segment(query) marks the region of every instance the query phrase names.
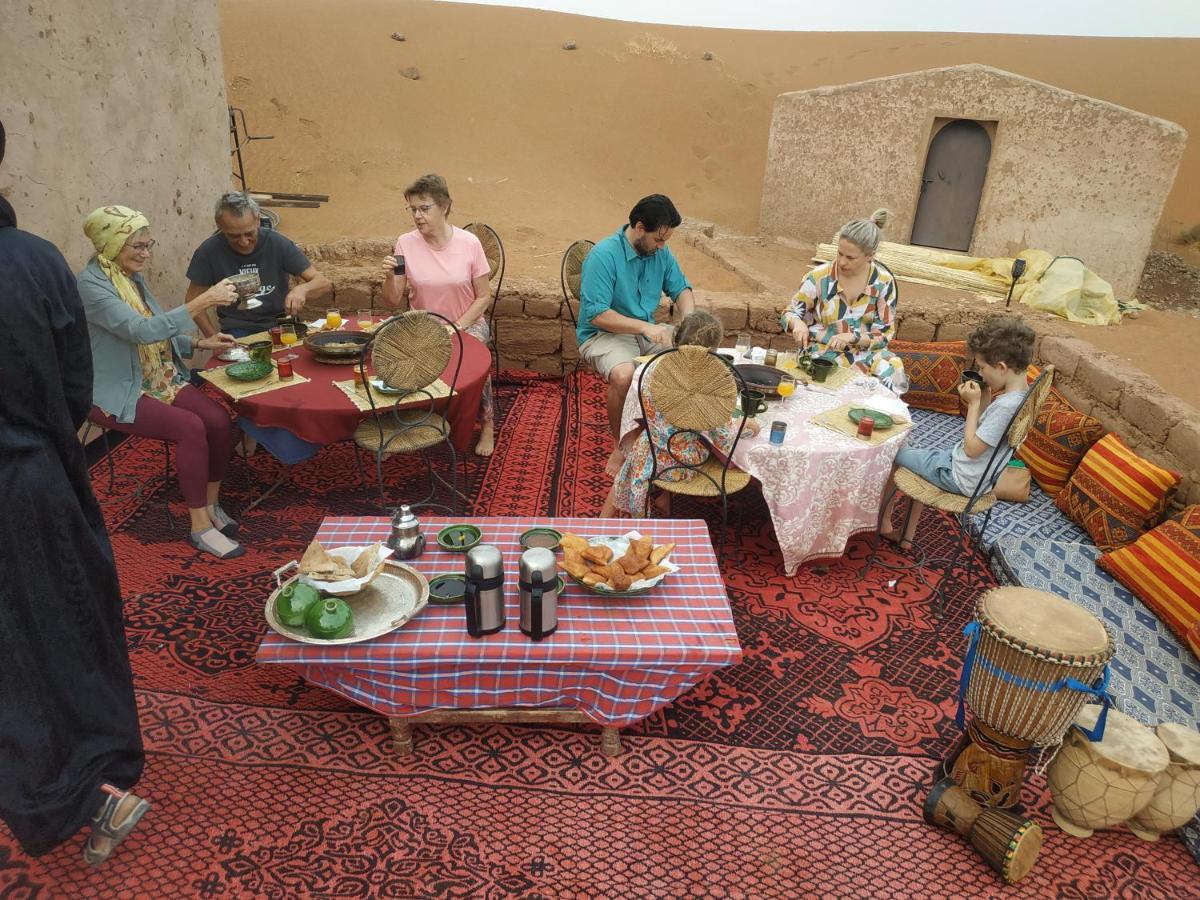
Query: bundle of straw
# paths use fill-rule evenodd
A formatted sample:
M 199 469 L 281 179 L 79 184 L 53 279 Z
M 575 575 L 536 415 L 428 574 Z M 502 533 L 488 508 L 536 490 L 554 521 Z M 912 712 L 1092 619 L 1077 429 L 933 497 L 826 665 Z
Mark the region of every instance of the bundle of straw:
M 1006 296 L 1011 270 L 1011 260 L 993 260 L 957 255 L 933 249 L 882 241 L 875 256 L 891 269 L 895 275 L 916 282 L 968 291 L 987 296 Z M 832 261 L 836 252 L 836 245 L 823 243 L 816 247 L 815 258 L 821 261 Z M 1008 271 L 998 271 L 1004 264 L 1009 266 Z

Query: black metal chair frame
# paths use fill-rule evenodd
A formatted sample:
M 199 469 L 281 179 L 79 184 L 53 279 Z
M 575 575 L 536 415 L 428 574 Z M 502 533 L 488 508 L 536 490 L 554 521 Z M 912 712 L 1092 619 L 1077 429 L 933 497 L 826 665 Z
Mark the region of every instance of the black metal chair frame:
M 984 473 L 972 492 L 962 513 L 951 513 L 958 531 L 953 550 L 946 564 L 943 577 L 936 588 L 937 614 L 939 620 L 944 612 L 945 583 L 964 548 L 971 540 L 970 520 L 975 506 L 980 498 L 992 490 L 1007 461 L 1001 466 L 1001 446 L 998 442 L 990 454 Z M 860 574 L 860 579 L 875 564 L 885 512 L 893 499 L 900 491 L 893 481 L 893 490 L 881 503 L 876 530 L 871 540 L 871 550 Z M 1014 425 L 1029 404 L 1034 402 L 1044 378 L 1052 377 L 1051 369 L 1044 369 L 1029 387 L 1021 404 L 1009 419 L 1005 429 L 1006 444 Z M 912 565 L 879 563 L 886 568 L 903 571 L 922 570 L 928 561 L 922 553 Z M 984 519 L 977 538 L 981 544 L 995 504 L 984 511 Z M 910 497 L 910 506 L 900 527 L 902 535 L 906 532 L 913 510 Z
M 386 490 L 383 477 L 383 460 L 386 455 L 419 452 L 426 467 L 430 486 L 429 492 L 423 499 L 407 504 L 414 508 L 430 508 L 443 510 L 457 516 L 459 496 L 457 474 L 458 456 L 452 441 L 448 415 L 442 417 L 446 424 L 446 430 L 440 442 L 445 444 L 450 454 L 450 484 L 437 474 L 426 451 L 432 450 L 435 444 L 417 451 L 387 448 L 403 433 L 423 427 L 433 427 L 428 424 L 436 415 L 439 400 L 444 399 L 447 409 L 453 398 L 461 369 L 463 356 L 463 340 L 461 331 L 453 321 L 435 312 L 410 310 L 390 317 L 381 324 L 361 351 L 358 366 L 364 384 L 370 384 L 366 364 L 375 341 L 391 323 L 416 312 L 439 319 L 451 330 L 458 353 L 452 377 L 448 383 L 449 393 L 446 398 L 435 398 L 428 386 L 404 392 L 384 407 L 377 406 L 372 390 L 365 391 L 371 410 L 371 418 L 378 430 L 379 447 L 375 452 L 380 508 L 387 511 Z M 434 502 L 438 482 L 451 491 L 449 504 Z M 357 444 L 354 453 L 365 485 L 367 479 Z M 390 416 L 395 430 L 391 438 L 385 439 L 385 424 Z M 423 413 L 419 418 L 407 420 L 403 417 L 414 413 Z M 427 401 L 427 406 L 401 406 Z
M 502 241 L 495 229 L 485 223 L 470 223 L 464 227 L 466 231 L 474 228 L 485 229 L 495 240 L 500 252 L 499 271 L 493 271 L 489 276 L 489 281 L 495 280 L 492 290 L 492 298 L 488 312 L 488 323 L 491 336 L 495 376 L 499 375 L 499 343 L 498 332 L 495 322 L 495 311 L 504 278 L 506 266 L 506 255 Z
M 109 477 L 109 493 L 113 492 L 115 488 L 115 464 L 112 454 L 112 448 L 109 441 L 109 429 L 94 421 L 89 417 L 86 421 L 81 441 L 85 446 L 88 442 L 88 438 L 93 428 L 98 430 L 104 446 L 104 455 L 107 462 Z M 171 454 L 171 443 L 163 439 L 162 443 L 164 450 L 164 469 L 162 477 L 162 485 L 168 485 L 170 480 Z M 134 498 L 139 498 L 146 492 L 148 485 L 157 482 L 157 475 L 146 480 L 138 481 L 134 479 L 136 486 Z M 174 528 L 175 522 L 174 516 L 171 511 L 169 497 L 164 497 L 164 508 L 170 525 Z
M 740 417 L 738 427 L 728 452 L 717 455 L 722 464 L 719 481 L 702 468 L 714 455 L 714 450 L 702 433 L 692 429 L 677 428 L 668 421 L 668 425 L 673 429 L 664 446 L 655 442 L 646 405 L 645 385 L 648 374 L 667 355 L 678 352 L 680 348 L 674 347 L 656 353 L 642 368 L 637 384 L 638 398 L 650 450 L 652 466 L 646 498 L 645 517 L 651 518 L 651 491 L 660 478 L 676 470 L 687 470 L 707 480 L 717 491 L 721 501 L 721 526 L 718 542 L 718 560 L 723 552 L 728 519 L 728 503 L 727 478 L 733 455 L 745 428 L 746 416 Z M 673 444 L 682 435 L 692 435 L 705 450 L 702 458 L 693 463 L 685 462 Z M 743 376 L 724 358 L 710 350 L 708 354 L 719 360 L 728 370 L 735 383 L 738 397 L 744 397 L 747 389 Z M 658 464 L 658 449 L 661 445 L 673 463 L 661 469 Z

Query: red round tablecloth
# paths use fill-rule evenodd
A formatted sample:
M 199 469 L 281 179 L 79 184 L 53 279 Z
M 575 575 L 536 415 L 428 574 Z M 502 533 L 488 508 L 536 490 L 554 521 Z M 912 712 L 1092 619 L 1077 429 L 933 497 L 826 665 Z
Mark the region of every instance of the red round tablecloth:
M 353 378 L 354 366 L 325 364 L 317 361 L 312 353 L 300 343 L 291 349 L 298 356 L 293 362 L 294 372 L 309 378 L 309 382 L 245 398 L 234 403 L 236 411 L 260 426 L 281 427 L 312 443 L 328 444 L 350 439 L 359 423 L 371 413 L 359 410 L 345 394 L 332 383 Z M 491 354 L 486 344 L 463 332 L 462 364 L 446 414 L 451 430 L 451 442 L 457 451 L 464 452 L 471 447 L 473 429 L 478 417 L 483 388 L 491 370 Z M 455 340 L 451 360 L 441 377 L 446 384 L 451 384 L 459 353 Z M 213 357 L 207 367 L 229 365 Z M 276 359 L 283 355 L 281 348 L 272 355 Z

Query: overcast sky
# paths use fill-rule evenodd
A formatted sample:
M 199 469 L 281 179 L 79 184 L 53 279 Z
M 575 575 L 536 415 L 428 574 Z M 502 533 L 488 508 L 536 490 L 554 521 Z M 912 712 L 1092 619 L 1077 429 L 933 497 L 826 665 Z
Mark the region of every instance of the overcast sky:
M 539 0 L 524 3 L 507 0 L 468 0 L 489 5 L 526 7 L 647 23 L 784 31 L 926 31 L 1164 37 L 1200 37 L 1200 0 L 974 0 L 853 0 L 838 4 L 808 0 L 622 0 Z

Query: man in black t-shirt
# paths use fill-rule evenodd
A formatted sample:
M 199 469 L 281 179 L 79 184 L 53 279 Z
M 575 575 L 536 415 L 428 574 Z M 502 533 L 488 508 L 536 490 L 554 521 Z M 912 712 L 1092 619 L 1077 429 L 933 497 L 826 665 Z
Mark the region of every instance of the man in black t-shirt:
M 220 331 L 239 337 L 269 329 L 281 314 L 296 315 L 302 310 L 307 299 L 321 297 L 331 290 L 331 283 L 316 270 L 295 243 L 277 231 L 260 228 L 260 207 L 246 192 L 228 192 L 218 200 L 215 212 L 217 232 L 205 240 L 195 251 L 187 271 L 190 282 L 184 302 L 193 299 L 224 278 L 243 273 L 258 274 L 262 287 L 252 299 L 219 309 L 216 325 L 206 313 L 196 318 L 196 324 L 207 337 Z M 289 289 L 289 276 L 297 276 L 301 282 Z

